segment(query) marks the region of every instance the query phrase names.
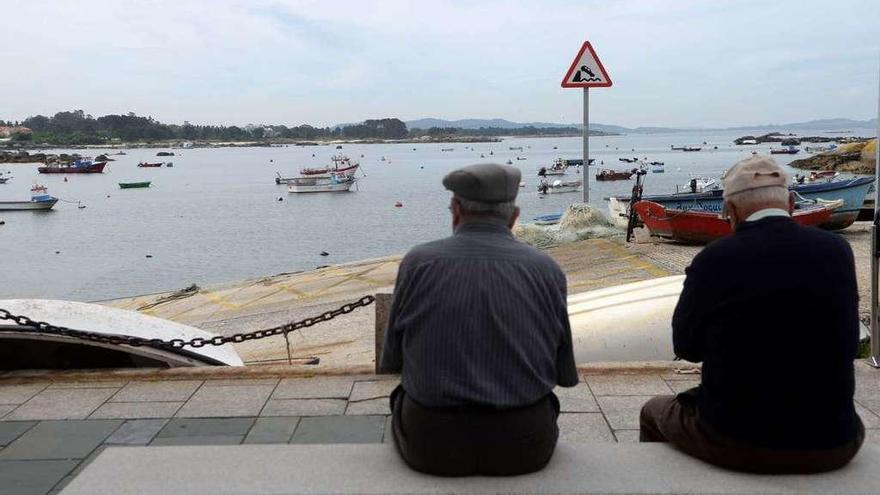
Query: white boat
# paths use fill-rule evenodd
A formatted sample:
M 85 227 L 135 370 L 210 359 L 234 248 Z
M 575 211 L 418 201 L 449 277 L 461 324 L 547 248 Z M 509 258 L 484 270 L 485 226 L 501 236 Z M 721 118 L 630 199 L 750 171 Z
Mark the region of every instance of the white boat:
M 564 182 L 558 179 L 550 183 L 543 181 L 538 185 L 538 190 L 539 194 L 550 194 L 574 192 L 579 191 L 583 181 L 572 181 Z
M 551 166 L 547 167 L 541 167 L 538 172 L 538 176 L 542 177 L 546 176 L 561 175 L 565 175 L 569 165 L 561 159 L 556 159 Z
M 702 177 L 692 177 L 689 181 L 682 186 L 678 192 L 691 193 L 699 193 L 718 188 L 718 183 L 714 178 Z
M 671 361 L 674 356 L 671 324 L 673 312 L 679 300 L 685 275 L 679 275 L 653 279 L 569 295 L 567 302 L 572 334 L 575 362 L 581 364 L 602 362 L 653 361 Z M 865 340 L 869 333 L 865 325 L 860 324 L 860 339 Z
M 58 199 L 48 194 L 45 186 L 36 184 L 32 187 L 31 191 L 32 195 L 30 201 L 0 201 L 0 211 L 36 210 L 49 210 L 57 203 Z
M 329 177 L 299 177 L 291 179 L 288 183 L 288 193 L 336 192 L 348 192 L 356 182 L 357 178 L 350 176 L 342 176 L 333 174 Z
M 28 369 L 53 368 L 149 367 L 153 368 L 225 365 L 232 366 L 243 366 L 243 362 L 231 344 L 219 346 L 208 345 L 197 348 L 189 346 L 178 349 L 163 347 L 116 345 L 32 330 L 24 331 L 17 325 L 0 325 L 0 348 L 16 363 L 5 363 L 7 368 Z M 217 335 L 193 327 L 136 312 L 101 305 L 59 300 L 25 299 L 0 300 L 0 307 L 14 314 L 24 315 L 34 320 L 101 335 L 131 336 L 146 339 L 158 338 L 164 341 L 179 339 L 186 341 L 196 338 L 211 339 Z

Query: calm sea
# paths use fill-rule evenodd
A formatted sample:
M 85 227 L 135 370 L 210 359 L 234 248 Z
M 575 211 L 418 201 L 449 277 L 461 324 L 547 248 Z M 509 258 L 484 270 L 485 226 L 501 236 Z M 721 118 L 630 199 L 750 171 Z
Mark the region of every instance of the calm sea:
M 526 185 L 518 199 L 525 222 L 538 215 L 562 211 L 568 203 L 580 200 L 581 193 L 538 196 L 536 171 L 557 157 L 578 158 L 582 151 L 580 138 L 510 139 L 497 143 L 469 144 L 386 144 L 303 147 L 237 148 L 175 150 L 177 157 L 156 158 L 157 149 L 132 149 L 109 164 L 105 174 L 83 175 L 38 175 L 33 164 L 0 164 L 15 179 L 0 187 L 0 200 L 25 200 L 33 183 L 39 181 L 61 200 L 51 212 L 0 212 L 0 265 L 2 298 L 35 297 L 89 301 L 178 289 L 194 283 L 201 285 L 314 268 L 319 266 L 405 252 L 412 245 L 450 234 L 449 194 L 441 185 L 442 176 L 459 166 L 486 161 L 511 162 L 522 170 Z M 731 132 L 636 135 L 591 138 L 591 155 L 611 169 L 632 168 L 617 158 L 636 157 L 665 162 L 665 173 L 647 175 L 646 194 L 670 192 L 694 175 L 718 177 L 725 169 L 755 150 L 766 152 L 770 146 L 736 147 L 731 142 L 748 131 Z M 274 185 L 275 172 L 292 177 L 300 168 L 322 166 L 339 152 L 361 162 L 365 177 L 359 181 L 355 192 L 336 194 L 288 194 L 285 186 Z M 606 208 L 602 197 L 630 193 L 629 181 L 596 183 L 591 176 L 591 203 Z M 140 169 L 136 163 L 171 159 L 174 168 Z M 118 182 L 152 180 L 152 188 L 120 190 Z M 703 145 L 703 151 L 691 153 L 669 150 L 671 145 Z M 855 130 L 855 135 L 872 136 L 872 130 Z M 776 155 L 782 164 L 796 157 Z M 84 154 L 99 155 L 99 150 L 77 151 Z M 565 179 L 581 178 L 572 172 Z M 508 150 L 522 145 L 523 151 Z

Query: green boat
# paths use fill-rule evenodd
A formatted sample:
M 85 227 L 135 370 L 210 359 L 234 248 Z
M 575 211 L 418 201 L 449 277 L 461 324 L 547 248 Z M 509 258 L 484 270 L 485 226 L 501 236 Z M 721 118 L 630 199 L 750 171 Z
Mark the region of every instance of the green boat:
M 119 183 L 120 189 L 139 188 L 145 188 L 150 187 L 152 181 L 146 181 L 142 182 L 135 182 Z

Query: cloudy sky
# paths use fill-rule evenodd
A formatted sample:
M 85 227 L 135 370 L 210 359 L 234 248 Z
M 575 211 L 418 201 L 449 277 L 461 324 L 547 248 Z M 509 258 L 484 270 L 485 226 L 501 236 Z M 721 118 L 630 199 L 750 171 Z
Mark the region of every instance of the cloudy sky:
M 581 113 L 581 91 L 560 88 L 560 80 L 583 40 L 590 39 L 609 72 L 615 86 L 591 91 L 591 121 L 620 125 L 723 126 L 789 122 L 834 117 L 869 119 L 876 114 L 880 41 L 880 1 L 664 0 L 495 1 L 391 0 L 381 2 L 322 0 L 100 1 L 0 0 L 0 118 L 14 119 L 78 108 L 95 115 L 133 111 L 169 122 L 244 124 L 248 123 L 331 124 L 378 117 L 503 118 L 519 121 L 579 122 Z

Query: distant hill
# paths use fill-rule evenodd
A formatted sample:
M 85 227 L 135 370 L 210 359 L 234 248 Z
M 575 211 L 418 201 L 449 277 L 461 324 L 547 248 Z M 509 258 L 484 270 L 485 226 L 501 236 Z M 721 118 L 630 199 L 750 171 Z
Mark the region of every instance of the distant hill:
M 621 134 L 646 134 L 684 132 L 703 130 L 707 131 L 730 130 L 749 130 L 830 131 L 854 129 L 877 128 L 877 119 L 866 120 L 862 121 L 842 118 L 834 118 L 784 124 L 768 124 L 748 126 L 719 128 L 695 128 L 643 127 L 629 128 L 621 126 L 596 123 L 590 123 L 591 130 Z M 573 127 L 580 129 L 582 127 L 580 123 L 521 122 L 515 122 L 502 119 L 471 119 L 449 120 L 430 118 L 425 118 L 405 122 L 408 129 L 418 128 L 425 129 L 433 127 L 456 127 L 466 129 L 478 129 L 482 127 L 492 127 L 508 129 L 520 128 L 528 126 L 548 128 Z

